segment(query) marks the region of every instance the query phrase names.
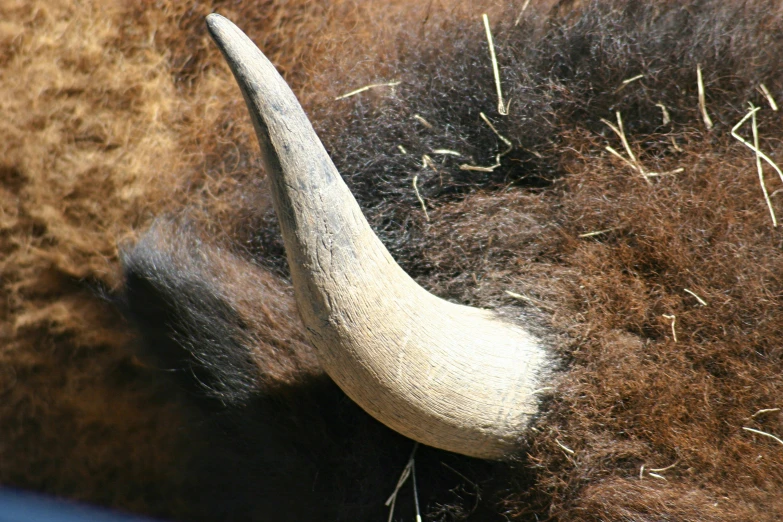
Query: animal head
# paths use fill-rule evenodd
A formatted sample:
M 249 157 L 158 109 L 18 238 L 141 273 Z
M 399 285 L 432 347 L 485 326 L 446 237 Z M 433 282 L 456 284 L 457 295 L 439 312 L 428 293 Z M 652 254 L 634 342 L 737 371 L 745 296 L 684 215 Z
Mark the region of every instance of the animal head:
M 14 319 L 20 340 L 51 331 L 51 358 L 32 340 L 11 368 L 17 376 L 1 411 L 18 411 L 0 449 L 34 447 L 70 456 L 71 440 L 89 440 L 96 450 L 64 467 L 26 466 L 5 456 L 3 482 L 21 484 L 185 519 L 352 520 L 387 518 L 391 503 L 397 518 L 420 511 L 429 519 L 692 520 L 775 519 L 780 513 L 780 341 L 781 261 L 777 214 L 781 81 L 781 9 L 770 1 L 677 3 L 610 1 L 490 6 L 486 26 L 474 4 L 452 11 L 438 6 L 349 14 L 340 34 L 326 66 L 292 59 L 284 70 L 313 122 L 264 58 L 222 18 L 210 17 L 211 30 L 242 88 L 261 145 L 261 162 L 236 87 L 202 28 L 201 7 L 171 16 L 194 37 L 174 38 L 162 29 L 145 40 L 124 25 L 128 54 L 118 65 L 136 64 L 147 41 L 169 52 L 175 94 L 186 99 L 164 124 L 141 126 L 161 148 L 171 134 L 184 136 L 173 154 L 123 154 L 122 140 L 100 141 L 100 129 L 71 141 L 83 157 L 134 157 L 106 215 L 144 193 L 154 203 L 94 228 L 104 231 L 131 222 L 139 236 L 121 243 L 122 283 L 110 284 L 68 256 L 96 240 L 67 238 L 58 226 L 73 214 L 74 190 L 64 192 L 61 221 L 55 203 L 28 205 L 17 214 L 40 220 L 18 244 L 32 244 L 41 275 L 7 287 L 40 300 L 75 286 L 82 294 Z M 112 393 L 88 394 L 82 377 L 52 378 L 44 402 L 28 362 L 53 359 L 56 367 L 103 377 Z M 293 39 L 275 46 L 258 26 L 268 13 L 249 9 L 232 15 L 275 62 L 301 51 Z M 68 430 L 35 419 L 67 419 L 24 404 L 81 404 Z M 129 324 L 85 298 L 81 281 L 101 287 Z M 128 113 L 168 114 L 147 85 Z M 29 276 L 28 257 L 13 256 L 5 264 Z M 97 476 L 121 476 L 110 493 Z M 17 185 L 38 178 L 20 167 Z M 156 175 L 146 178 L 132 168 L 141 162 Z M 101 205 L 101 198 L 85 196 L 84 209 Z M 93 195 L 104 185 L 89 182 L 83 189 Z M 102 408 L 86 395 L 111 398 Z M 62 318 L 87 317 L 79 328 Z M 282 13 L 271 26 L 289 27 Z M 33 191 L 13 189 L 22 202 Z

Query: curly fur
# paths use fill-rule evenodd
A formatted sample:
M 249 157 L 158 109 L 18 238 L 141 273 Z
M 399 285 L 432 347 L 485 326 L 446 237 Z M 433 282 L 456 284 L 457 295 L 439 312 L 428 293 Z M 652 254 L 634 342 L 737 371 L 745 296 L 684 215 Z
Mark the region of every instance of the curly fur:
M 776 2 L 669 2 L 606 0 L 528 6 L 488 6 L 509 116 L 499 115 L 479 6 L 436 2 L 418 7 L 399 1 L 383 12 L 361 3 L 243 5 L 223 2 L 188 9 L 145 2 L 75 8 L 66 2 L 40 4 L 30 10 L 6 0 L 0 35 L 4 92 L 0 236 L 5 348 L 0 353 L 0 482 L 174 519 L 379 520 L 413 444 L 376 423 L 346 399 L 324 375 L 305 339 L 293 304 L 282 249 L 241 99 L 219 55 L 206 40 L 201 17 L 214 8 L 233 18 L 277 61 L 302 98 L 314 124 L 374 228 L 406 270 L 435 294 L 462 303 L 536 316 L 544 321 L 563 364 L 528 444 L 511 463 L 487 463 L 419 447 L 415 468 L 423 511 L 432 520 L 775 520 L 782 516 L 783 455 L 777 441 L 742 428 L 782 435 L 783 419 L 780 408 L 783 274 L 780 233 L 772 225 L 758 183 L 754 155 L 728 134 L 752 102 L 757 106 L 761 149 L 779 159 L 782 125 L 758 87 L 763 82 L 777 101 L 783 101 L 783 14 Z M 637 160 L 649 172 L 682 171 L 648 180 L 604 148 L 624 149 L 606 123 L 619 111 Z M 460 164 L 491 165 L 506 146 L 478 115 L 482 111 L 514 148 L 492 172 L 460 171 Z M 696 87 L 696 66 L 702 70 L 712 130 L 704 128 Z M 336 101 L 334 97 L 363 85 L 394 80 L 401 84 Z M 410 491 L 402 489 L 397 517 L 413 513 Z M 783 186 L 770 169 L 764 170 L 770 194 Z M 411 184 L 415 175 L 429 221 Z M 672 118 L 664 124 L 660 103 Z

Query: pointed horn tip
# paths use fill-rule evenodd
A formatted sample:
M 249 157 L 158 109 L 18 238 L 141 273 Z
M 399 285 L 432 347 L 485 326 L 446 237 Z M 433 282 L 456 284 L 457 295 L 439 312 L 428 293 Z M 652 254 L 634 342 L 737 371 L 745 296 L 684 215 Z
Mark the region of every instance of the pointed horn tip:
M 217 13 L 213 13 L 204 17 L 208 32 L 237 78 L 238 83 L 243 92 L 248 88 L 247 73 L 238 71 L 245 69 L 257 69 L 259 65 L 268 66 L 275 70 L 271 63 L 246 33 L 229 19 Z M 268 80 L 269 71 L 254 74 L 262 74 L 265 80 Z
M 246 34 L 228 18 L 216 13 L 212 13 L 204 17 L 208 32 L 213 40 L 224 53 L 230 48 L 234 48 L 244 40 L 250 41 Z M 255 48 L 254 43 L 251 47 Z
M 219 14 L 215 13 L 212 13 L 206 16 L 205 21 L 208 29 L 213 36 L 217 31 L 219 31 L 221 26 L 227 23 L 233 25 L 228 19 Z
M 206 16 L 205 21 L 209 34 L 221 50 L 226 47 L 226 42 L 230 37 L 229 35 L 231 32 L 243 34 L 237 26 L 227 18 L 217 13 L 213 13 Z

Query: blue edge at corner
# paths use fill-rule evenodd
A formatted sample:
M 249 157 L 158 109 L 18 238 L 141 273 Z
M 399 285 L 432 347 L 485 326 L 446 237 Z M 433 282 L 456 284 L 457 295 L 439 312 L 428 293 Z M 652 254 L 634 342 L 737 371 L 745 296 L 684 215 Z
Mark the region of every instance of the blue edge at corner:
M 0 522 L 156 522 L 152 519 L 116 512 L 102 508 L 98 508 L 79 503 L 73 502 L 39 494 L 13 489 L 0 488 Z

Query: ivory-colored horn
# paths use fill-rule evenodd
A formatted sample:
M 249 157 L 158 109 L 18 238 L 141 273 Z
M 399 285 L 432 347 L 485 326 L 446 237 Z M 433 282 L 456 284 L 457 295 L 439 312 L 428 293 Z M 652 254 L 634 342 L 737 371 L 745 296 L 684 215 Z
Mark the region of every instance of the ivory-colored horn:
M 400 433 L 426 445 L 480 458 L 502 458 L 518 448 L 520 436 L 538 407 L 534 390 L 547 363 L 546 352 L 532 335 L 497 318 L 492 312 L 450 303 L 427 293 L 399 267 L 371 228 L 328 155 L 294 95 L 277 71 L 246 35 L 224 17 L 214 14 L 207 16 L 208 29 L 229 64 L 242 91 L 257 134 L 285 245 L 299 312 L 325 370 L 350 398 L 381 422 Z

